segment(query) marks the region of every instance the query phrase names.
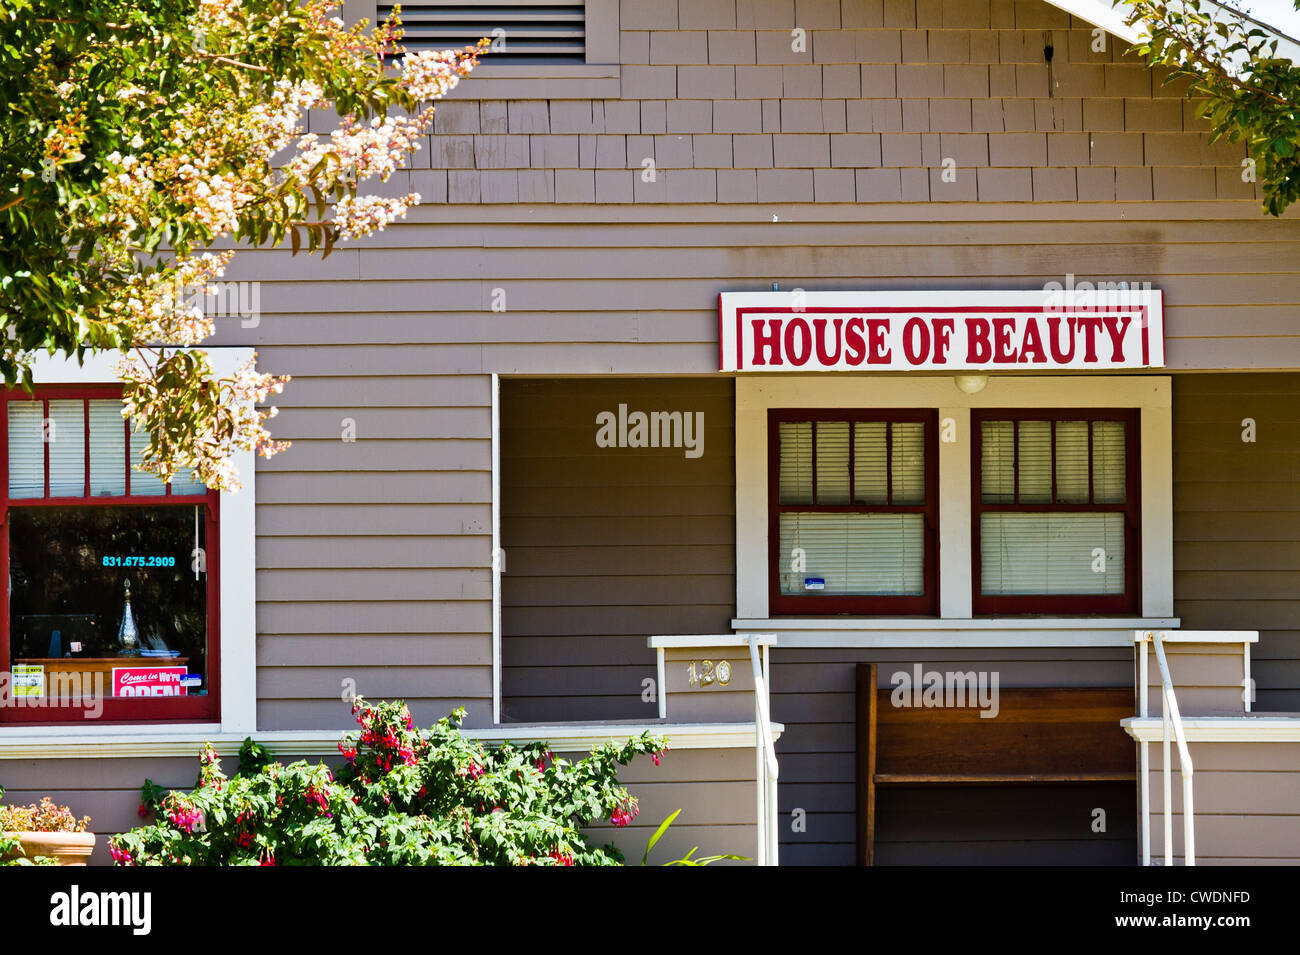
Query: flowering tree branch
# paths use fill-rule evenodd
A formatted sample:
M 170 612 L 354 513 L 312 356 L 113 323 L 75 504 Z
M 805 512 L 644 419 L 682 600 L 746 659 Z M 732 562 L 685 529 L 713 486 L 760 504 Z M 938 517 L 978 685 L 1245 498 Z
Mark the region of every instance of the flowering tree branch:
M 0 372 L 8 385 L 32 383 L 31 363 L 38 352 L 76 356 L 103 350 L 120 352 L 125 414 L 152 436 L 141 466 L 165 479 L 186 466 L 212 488 L 234 489 L 239 483 L 230 461 L 237 448 L 270 456 L 283 448 L 264 427 L 276 409 L 261 407 L 288 379 L 259 372 L 251 361 L 228 378 L 219 378 L 198 346 L 213 334 L 217 317 L 204 308 L 233 253 L 208 251 L 220 240 L 321 252 L 383 228 L 420 201 L 417 193 L 395 199 L 363 194 L 366 180 L 385 180 L 408 159 L 432 121 L 432 105 L 470 72 L 487 43 L 458 51 L 404 53 L 398 21 L 345 27 L 329 0 L 61 0 L 61 17 L 40 16 L 41 0 L 0 0 L 0 215 Z M 327 137 L 301 131 L 306 111 L 335 111 L 343 120 Z
M 1125 0 L 1132 8 L 1127 19 L 1148 37 L 1135 48 L 1151 64 L 1170 68 L 1168 82 L 1186 80 L 1188 98 L 1201 98 L 1200 116 L 1210 122 L 1212 142 L 1221 138 L 1245 143 L 1249 156 L 1242 169 L 1243 180 L 1260 182 L 1266 211 L 1277 216 L 1300 197 L 1300 68 L 1288 58 L 1278 56 L 1278 38 L 1255 25 L 1252 20 L 1216 4 L 1201 5 L 1200 0 Z

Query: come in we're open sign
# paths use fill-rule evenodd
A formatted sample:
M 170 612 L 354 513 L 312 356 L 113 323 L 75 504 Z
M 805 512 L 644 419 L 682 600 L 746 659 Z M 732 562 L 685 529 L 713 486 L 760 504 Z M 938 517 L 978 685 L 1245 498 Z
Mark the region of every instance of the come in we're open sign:
M 941 371 L 994 370 L 1099 370 L 1157 368 L 1165 366 L 1161 291 L 1149 289 L 1070 288 L 1033 291 L 923 292 L 805 292 L 801 290 L 720 294 L 720 370 L 766 372 L 937 370 Z

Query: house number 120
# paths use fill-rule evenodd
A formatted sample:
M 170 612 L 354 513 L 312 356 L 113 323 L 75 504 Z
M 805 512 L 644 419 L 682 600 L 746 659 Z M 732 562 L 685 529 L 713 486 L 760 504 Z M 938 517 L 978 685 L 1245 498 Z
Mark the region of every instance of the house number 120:
M 730 663 L 725 660 L 715 663 L 709 660 L 697 661 L 691 660 L 688 666 L 688 684 L 693 687 L 697 685 L 703 687 L 715 684 L 725 686 L 730 682 L 732 671 Z

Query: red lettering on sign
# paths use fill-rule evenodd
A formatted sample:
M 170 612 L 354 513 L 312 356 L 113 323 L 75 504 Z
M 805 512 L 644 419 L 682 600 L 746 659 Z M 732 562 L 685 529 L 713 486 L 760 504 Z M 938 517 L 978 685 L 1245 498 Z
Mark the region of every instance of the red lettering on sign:
M 890 319 L 867 319 L 869 351 L 867 360 L 869 364 L 888 364 L 891 359 L 891 353 L 885 342 L 885 336 L 890 323 Z
M 1049 346 L 1054 363 L 1062 364 L 1069 363 L 1073 358 L 1075 350 L 1075 343 L 1074 334 L 1076 322 L 1076 318 L 1067 318 L 1063 320 L 1067 323 L 1067 332 L 1065 339 L 1069 346 L 1068 351 L 1063 351 L 1060 347 L 1059 327 L 1063 321 L 1060 317 L 1051 317 L 1047 319 L 1049 330 Z
M 946 318 L 932 320 L 934 332 L 933 363 L 937 365 L 947 364 L 947 352 L 950 346 L 950 338 L 955 326 L 954 320 Z
M 826 347 L 825 338 L 826 327 L 829 322 L 825 319 L 813 319 L 818 361 L 825 366 L 833 365 L 838 363 L 842 347 L 842 333 L 843 319 L 837 318 L 833 320 L 835 335 L 835 349 L 833 354 L 829 353 Z
M 967 364 L 979 364 L 988 362 L 992 357 L 992 346 L 989 339 L 990 331 L 989 321 L 982 318 L 966 318 L 965 322 L 967 329 L 968 347 Z
M 1015 318 L 1000 317 L 992 319 L 993 355 L 993 362 L 1000 364 L 1015 363 L 1016 355 L 1011 346 L 1011 336 L 1015 323 Z
M 807 363 L 812 351 L 812 341 L 811 332 L 806 321 L 801 318 L 791 318 L 786 321 L 784 336 L 784 345 L 786 356 L 792 365 L 801 366 Z M 798 332 L 800 341 L 796 343 L 796 332 Z
M 1020 362 L 1045 363 L 1047 359 L 1041 339 L 1037 320 L 1031 317 L 1027 321 L 1020 349 Z
M 930 333 L 928 324 L 920 317 L 913 317 L 904 325 L 902 340 L 905 359 L 912 365 L 919 365 L 925 362 L 930 352 Z
M 865 321 L 860 317 L 851 317 L 845 325 L 845 358 L 847 365 L 856 366 L 862 363 L 866 354 L 865 329 Z
M 1131 316 L 1125 314 L 1122 318 L 1122 325 L 1119 324 L 1120 318 L 1113 316 L 1105 317 L 1104 322 L 1112 343 L 1112 362 L 1119 363 L 1123 361 L 1123 340 L 1131 321 Z
M 1102 319 L 1095 317 L 1081 317 L 1077 319 L 1078 328 L 1084 332 L 1084 341 L 1085 345 L 1084 358 L 1084 363 L 1096 363 L 1097 359 L 1096 348 L 1096 333 L 1102 326 Z
M 780 319 L 770 319 L 765 322 L 761 319 L 755 319 L 751 321 L 754 338 L 754 352 L 752 357 L 751 364 L 756 366 L 767 365 L 779 365 L 783 364 L 780 348 L 779 339 L 781 323 Z M 765 360 L 763 355 L 765 349 L 768 353 L 770 360 Z M 763 330 L 763 325 L 767 325 L 767 332 Z

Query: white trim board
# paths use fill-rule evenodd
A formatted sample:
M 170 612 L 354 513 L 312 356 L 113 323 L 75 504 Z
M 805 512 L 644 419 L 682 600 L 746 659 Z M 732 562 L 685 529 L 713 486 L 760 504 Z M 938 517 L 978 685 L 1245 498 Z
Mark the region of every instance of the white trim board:
M 1056 648 L 1084 647 L 1103 648 L 1126 648 L 1133 643 L 1133 628 L 1172 630 L 1181 623 L 1177 618 L 1156 620 L 1068 618 L 870 618 L 866 617 L 806 618 L 791 617 L 770 619 L 733 619 L 732 624 L 742 640 L 748 632 L 776 632 L 779 649 L 834 649 L 838 648 L 903 649 Z
M 939 443 L 939 620 L 918 621 L 918 627 L 942 628 L 942 621 L 971 619 L 970 409 L 980 408 L 1140 408 L 1142 558 L 1141 617 L 1163 620 L 1173 617 L 1173 532 L 1171 380 L 1165 375 L 989 376 L 986 387 L 975 396 L 959 391 L 950 375 L 886 375 L 822 373 L 813 375 L 737 375 L 736 380 L 736 576 L 738 621 L 761 621 L 763 631 L 780 629 L 768 618 L 767 411 L 776 408 L 930 408 L 955 421 L 957 441 Z M 1129 618 L 1095 619 L 1081 626 L 1085 629 L 1129 628 Z M 1037 622 L 1028 623 L 1022 645 L 1053 646 L 1033 641 Z M 862 630 L 875 629 L 866 617 L 848 623 Z M 998 620 L 995 624 L 1010 630 L 1010 620 Z M 782 636 L 781 646 L 800 645 Z M 790 620 L 810 631 L 807 621 Z
M 222 757 L 237 755 L 245 736 L 220 732 L 214 723 L 206 733 L 201 725 L 182 727 L 175 731 L 133 732 L 120 726 L 97 728 L 111 732 L 89 733 L 78 728 L 69 733 L 69 727 L 48 727 L 44 730 L 63 730 L 64 736 L 26 730 L 21 734 L 0 734 L 0 759 L 128 758 L 197 757 L 202 744 L 209 741 Z M 522 724 L 483 729 L 461 729 L 464 737 L 489 743 L 542 741 L 549 743 L 556 752 L 587 752 L 594 746 L 638 736 L 645 732 L 668 737 L 671 749 L 750 749 L 756 745 L 756 723 L 671 723 Z M 337 754 L 337 745 L 345 730 L 275 731 L 256 734 L 256 740 L 276 754 L 307 757 Z M 780 738 L 785 725 L 771 722 L 773 738 Z
M 1183 725 L 1187 741 L 1193 743 L 1233 742 L 1239 743 L 1281 742 L 1300 743 L 1300 715 L 1285 716 L 1184 717 Z M 1130 736 L 1140 742 L 1159 742 L 1163 740 L 1164 724 L 1160 717 L 1131 717 L 1119 721 Z
M 237 493 L 221 492 L 219 530 L 220 589 L 219 598 L 221 690 L 221 733 L 246 735 L 256 730 L 256 649 L 255 454 L 239 450 L 232 456 L 244 488 Z M 117 353 L 88 353 L 83 365 L 72 359 L 39 354 L 32 364 L 35 385 L 72 384 L 116 384 L 121 382 L 116 372 Z M 217 376 L 227 376 L 255 354 L 253 347 L 203 347 Z M 6 727 L 0 730 L 0 753 L 7 739 L 31 734 L 27 728 Z M 121 727 L 105 727 L 101 729 L 121 732 Z M 68 727 L 49 727 L 66 733 Z

